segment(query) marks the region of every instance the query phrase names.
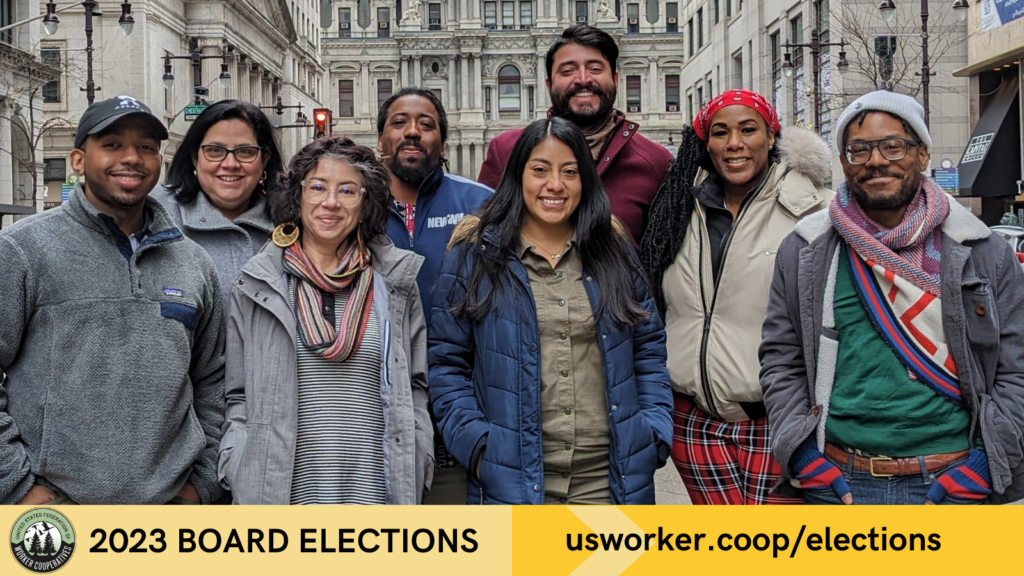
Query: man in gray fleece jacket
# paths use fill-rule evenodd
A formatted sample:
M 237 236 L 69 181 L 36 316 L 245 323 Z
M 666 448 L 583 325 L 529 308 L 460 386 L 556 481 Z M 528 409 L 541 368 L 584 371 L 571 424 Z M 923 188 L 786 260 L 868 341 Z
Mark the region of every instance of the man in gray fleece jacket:
M 160 143 L 168 137 L 164 125 L 133 97 L 121 96 L 90 105 L 79 123 L 70 164 L 83 180 L 62 206 L 24 220 L 0 233 L 0 369 L 6 376 L 0 388 L 0 503 L 160 504 L 175 501 L 212 502 L 222 494 L 215 473 L 224 410 L 223 314 L 216 274 L 210 256 L 176 229 L 164 209 L 146 196 L 158 181 L 161 166 Z

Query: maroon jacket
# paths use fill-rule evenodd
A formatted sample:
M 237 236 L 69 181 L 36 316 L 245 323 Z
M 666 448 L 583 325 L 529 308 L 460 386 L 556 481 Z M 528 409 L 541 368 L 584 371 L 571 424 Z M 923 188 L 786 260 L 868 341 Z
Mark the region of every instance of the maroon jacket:
M 638 246 L 646 225 L 649 208 L 668 169 L 672 156 L 665 147 L 646 138 L 638 133 L 639 126 L 636 122 L 628 121 L 620 113 L 620 120 L 610 140 L 597 164 L 598 173 L 609 195 L 612 213 L 625 224 Z M 503 133 L 491 140 L 478 179 L 481 184 L 494 188 L 498 185 L 512 150 L 523 129 L 518 129 Z

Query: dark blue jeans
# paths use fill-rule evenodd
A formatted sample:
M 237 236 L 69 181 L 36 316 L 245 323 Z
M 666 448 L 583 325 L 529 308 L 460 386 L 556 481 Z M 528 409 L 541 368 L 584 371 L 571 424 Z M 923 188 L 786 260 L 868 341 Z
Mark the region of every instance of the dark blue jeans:
M 910 476 L 874 477 L 867 471 L 852 470 L 852 458 L 846 463 L 838 463 L 831 459 L 828 460 L 839 468 L 850 487 L 855 505 L 889 505 L 924 504 L 926 495 L 933 482 L 946 471 L 963 463 L 966 459 L 954 462 L 939 471 L 927 472 L 921 461 L 922 473 Z M 829 486 L 827 489 L 804 490 L 804 503 L 820 505 L 843 505 L 841 500 Z M 980 504 L 985 500 L 974 500 L 954 497 L 948 495 L 938 504 L 945 505 L 959 505 Z

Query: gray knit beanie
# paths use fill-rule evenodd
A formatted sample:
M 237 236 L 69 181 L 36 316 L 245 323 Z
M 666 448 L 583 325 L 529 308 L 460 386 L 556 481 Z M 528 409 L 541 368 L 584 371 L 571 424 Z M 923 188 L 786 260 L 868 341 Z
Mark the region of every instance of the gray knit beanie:
M 845 131 L 850 122 L 860 113 L 866 111 L 881 111 L 889 113 L 906 121 L 917 134 L 921 141 L 930 151 L 932 147 L 932 140 L 924 119 L 924 109 L 913 97 L 883 90 L 879 90 L 861 96 L 845 109 L 839 117 L 835 133 L 835 139 L 838 149 L 842 150 Z

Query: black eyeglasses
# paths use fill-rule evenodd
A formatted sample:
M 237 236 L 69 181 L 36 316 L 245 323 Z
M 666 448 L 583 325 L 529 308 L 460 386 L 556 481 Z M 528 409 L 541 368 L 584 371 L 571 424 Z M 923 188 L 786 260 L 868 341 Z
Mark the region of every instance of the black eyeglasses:
M 233 149 L 229 149 L 223 146 L 214 144 L 200 146 L 204 157 L 207 161 L 214 162 L 220 162 L 224 160 L 229 153 L 233 154 L 236 160 L 241 163 L 250 163 L 256 160 L 262 148 L 258 146 L 247 145 L 239 146 Z
M 906 155 L 910 146 L 920 146 L 919 142 L 901 138 L 888 138 L 879 140 L 854 142 L 844 147 L 844 153 L 849 164 L 854 165 L 864 164 L 870 160 L 874 147 L 878 149 L 883 158 L 888 161 L 897 161 L 903 159 Z

